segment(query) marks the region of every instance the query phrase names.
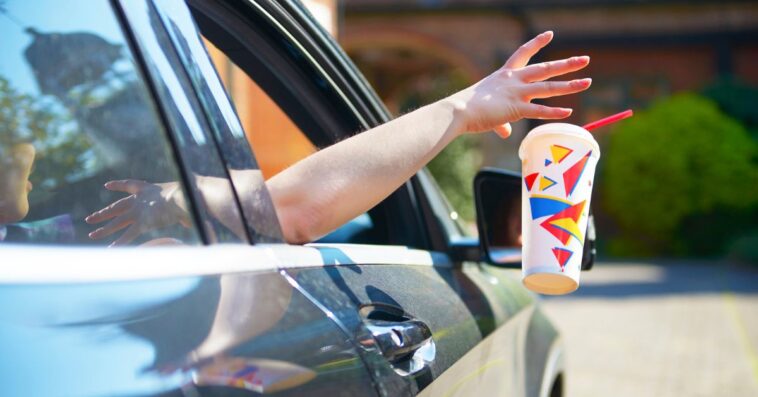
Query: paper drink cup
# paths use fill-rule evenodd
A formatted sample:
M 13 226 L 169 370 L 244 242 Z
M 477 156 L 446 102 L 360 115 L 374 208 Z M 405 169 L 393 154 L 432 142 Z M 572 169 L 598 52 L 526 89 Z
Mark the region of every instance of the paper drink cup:
M 578 288 L 585 235 L 586 234 L 595 167 L 600 155 L 599 146 L 590 133 L 582 127 L 565 123 L 549 123 L 532 129 L 520 145 L 519 156 L 522 161 L 522 237 L 523 241 L 522 268 L 524 285 L 531 290 L 543 294 L 558 295 L 572 292 Z

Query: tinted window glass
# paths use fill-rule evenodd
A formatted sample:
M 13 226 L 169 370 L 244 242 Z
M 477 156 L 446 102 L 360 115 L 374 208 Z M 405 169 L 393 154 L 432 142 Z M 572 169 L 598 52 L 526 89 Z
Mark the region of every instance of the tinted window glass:
M 122 32 L 108 1 L 77 0 L 64 2 L 10 0 L 0 2 L 0 48 L 4 49 L 0 63 L 0 240 L 16 242 L 82 244 L 198 243 L 199 239 L 170 146 L 142 77 L 138 72 Z

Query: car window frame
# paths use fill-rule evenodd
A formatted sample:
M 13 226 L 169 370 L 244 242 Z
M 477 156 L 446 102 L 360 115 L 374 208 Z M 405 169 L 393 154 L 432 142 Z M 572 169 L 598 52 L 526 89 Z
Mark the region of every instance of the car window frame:
M 200 110 L 204 114 L 212 136 L 216 141 L 217 148 L 224 165 L 244 221 L 244 225 L 249 239 L 254 243 L 275 243 L 284 241 L 280 223 L 254 153 L 247 141 L 246 135 L 233 103 L 203 42 L 200 32 L 186 3 L 172 0 L 150 0 L 161 18 L 163 25 L 175 47 L 196 96 L 199 100 Z M 248 172 L 244 176 L 239 171 Z M 250 178 L 251 172 L 256 178 Z
M 220 243 L 235 243 L 236 241 L 219 240 L 214 226 L 214 222 L 208 210 L 204 208 L 205 202 L 192 172 L 196 165 L 182 147 L 175 125 L 180 122 L 186 122 L 187 114 L 182 114 L 183 120 L 175 120 L 167 108 L 167 102 L 175 103 L 175 99 L 167 95 L 163 95 L 158 87 L 160 83 L 166 85 L 164 77 L 148 65 L 148 60 L 152 56 L 139 44 L 140 38 L 146 33 L 138 31 L 129 18 L 127 10 L 133 11 L 143 4 L 157 12 L 151 0 L 132 1 L 120 0 L 109 0 L 123 31 L 139 72 L 143 77 L 152 100 L 170 143 L 188 200 L 189 209 L 192 213 L 202 240 L 205 245 Z M 192 115 L 201 125 L 201 131 L 211 143 L 203 154 L 219 163 L 224 164 L 220 155 L 216 138 L 209 133 L 210 129 L 205 114 L 193 108 Z M 183 81 L 181 94 L 196 104 L 201 103 L 194 91 L 188 89 L 191 80 L 184 69 L 174 71 L 178 79 Z M 177 63 L 181 62 L 175 47 L 170 40 L 161 47 L 161 54 Z M 237 216 L 231 218 L 244 226 L 240 204 L 235 196 L 231 201 L 235 207 Z M 222 181 L 232 185 L 227 168 L 220 171 Z M 164 32 L 155 32 L 156 26 L 150 26 L 151 34 L 160 34 L 169 35 L 162 23 L 159 27 Z M 250 236 L 247 235 L 240 239 L 242 243 L 251 243 Z
M 225 12 L 228 20 L 230 12 L 239 20 L 231 22 L 225 19 L 222 27 L 227 38 L 244 37 L 246 41 L 236 38 L 240 45 L 251 45 L 254 39 L 258 40 L 257 51 L 269 51 L 264 54 L 246 54 L 250 58 L 259 58 L 251 61 L 259 62 L 258 67 L 268 67 L 265 62 L 271 63 L 276 58 L 289 64 L 280 63 L 275 65 L 277 72 L 287 72 L 287 82 L 296 89 L 297 98 L 306 102 L 293 104 L 276 95 L 293 95 L 261 86 L 297 125 L 298 118 L 287 105 L 298 107 L 316 106 L 318 117 L 322 118 L 320 131 L 302 131 L 318 147 L 325 147 L 378 124 L 383 119 L 376 114 L 368 114 L 369 110 L 366 106 L 355 105 L 355 88 L 353 82 L 347 80 L 354 72 L 345 72 L 345 65 L 332 62 L 324 53 L 320 44 L 314 42 L 300 24 L 309 21 L 298 21 L 276 2 L 231 0 L 221 3 L 211 3 L 189 0 L 188 4 L 204 36 L 213 42 L 213 37 L 208 37 L 208 29 L 203 29 L 204 24 L 217 22 L 204 20 L 212 12 Z M 380 245 L 401 245 L 428 250 L 427 238 L 421 223 L 412 184 L 407 181 L 387 198 L 368 212 L 375 224 L 379 224 L 384 236 Z M 305 86 L 311 87 L 308 97 L 302 93 Z M 354 88 L 347 90 L 340 86 L 347 84 Z M 280 90 L 288 87 L 279 85 Z M 238 65 L 244 70 L 246 65 Z

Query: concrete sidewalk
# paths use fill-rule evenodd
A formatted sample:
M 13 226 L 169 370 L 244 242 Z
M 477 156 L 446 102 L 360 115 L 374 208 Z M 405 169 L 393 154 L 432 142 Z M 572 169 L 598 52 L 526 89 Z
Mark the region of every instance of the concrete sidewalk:
M 593 271 L 583 273 L 580 289 L 569 296 L 547 298 L 543 301 L 546 312 L 562 332 L 567 350 L 567 396 L 585 397 L 596 396 L 758 396 L 758 278 L 758 271 L 713 263 L 668 262 L 664 263 L 598 263 Z

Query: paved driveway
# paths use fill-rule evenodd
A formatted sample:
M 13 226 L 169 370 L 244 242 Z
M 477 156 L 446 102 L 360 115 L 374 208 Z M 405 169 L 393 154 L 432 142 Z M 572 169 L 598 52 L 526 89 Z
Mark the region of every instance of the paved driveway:
M 580 289 L 569 296 L 545 298 L 544 308 L 563 333 L 567 352 L 567 397 L 612 396 L 758 396 L 758 271 L 714 263 L 659 262 L 655 263 L 598 263 L 593 271 L 583 273 Z

